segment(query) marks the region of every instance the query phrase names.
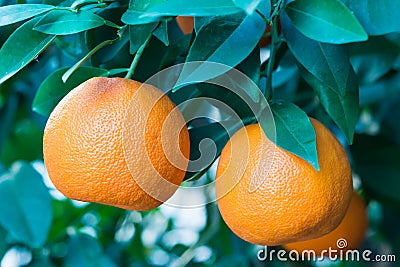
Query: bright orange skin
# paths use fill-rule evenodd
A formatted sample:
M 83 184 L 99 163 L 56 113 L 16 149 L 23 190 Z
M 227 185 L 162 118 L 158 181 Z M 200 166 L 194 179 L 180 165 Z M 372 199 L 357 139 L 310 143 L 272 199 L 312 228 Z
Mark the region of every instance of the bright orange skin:
M 192 32 L 194 28 L 194 18 L 189 16 L 177 16 L 176 19 L 177 24 L 184 34 L 188 34 L 192 33 Z
M 292 243 L 284 245 L 284 248 L 289 251 L 292 250 L 297 250 L 300 254 L 305 250 L 314 250 L 317 256 L 321 256 L 323 251 L 331 249 L 338 250 L 337 241 L 344 238 L 347 242 L 347 246 L 342 249 L 343 252 L 359 248 L 364 240 L 368 227 L 368 217 L 366 205 L 361 197 L 354 191 L 350 205 L 345 216 L 339 226 L 329 233 L 323 236 L 318 238 L 300 242 Z M 332 255 L 341 255 L 339 253 L 332 253 Z M 326 251 L 324 255 L 328 256 Z
M 138 89 L 142 84 L 133 80 L 118 78 L 106 78 L 96 77 L 83 83 L 71 91 L 56 107 L 50 116 L 45 128 L 43 141 L 44 161 L 50 177 L 56 188 L 69 198 L 83 201 L 94 202 L 136 210 L 147 210 L 155 208 L 168 199 L 175 191 L 182 181 L 186 171 L 172 166 L 166 157 L 160 139 L 172 143 L 178 143 L 183 155 L 188 159 L 190 142 L 188 131 L 182 116 L 170 99 L 158 89 L 149 85 L 143 85 L 144 89 Z M 158 174 L 175 186 L 167 189 L 161 186 L 156 178 Z M 136 182 L 140 181 L 152 186 L 158 192 L 151 192 L 151 196 Z M 177 125 L 184 127 L 180 130 L 172 129 Z M 151 110 L 148 116 L 142 111 L 146 109 Z M 167 145 L 165 151 L 173 149 Z M 187 161 L 180 164 L 187 167 Z M 168 114 L 170 118 L 166 120 Z
M 234 134 L 222 151 L 217 170 L 216 190 L 219 209 L 223 219 L 231 230 L 242 239 L 255 244 L 272 246 L 319 237 L 333 230 L 340 222 L 344 216 L 350 201 L 353 190 L 351 170 L 346 153 L 334 135 L 318 121 L 310 119 L 316 131 L 317 141 L 317 149 L 320 168 L 319 172 L 303 159 L 278 147 L 266 137 L 258 123 L 244 127 Z M 263 181 L 258 188 L 251 190 L 250 184 L 253 178 Z M 240 175 L 240 168 L 244 168 L 243 175 Z

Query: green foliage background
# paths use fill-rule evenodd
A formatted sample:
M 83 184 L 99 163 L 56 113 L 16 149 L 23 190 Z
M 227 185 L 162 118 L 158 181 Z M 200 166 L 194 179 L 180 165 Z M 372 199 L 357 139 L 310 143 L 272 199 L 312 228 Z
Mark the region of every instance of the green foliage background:
M 89 203 L 85 204 L 65 199 L 50 185 L 42 160 L 42 136 L 46 120 L 55 105 L 75 86 L 93 76 L 132 76 L 136 80 L 143 81 L 164 68 L 179 63 L 195 61 L 213 61 L 237 68 L 248 76 L 258 85 L 270 104 L 276 123 L 278 145 L 303 158 L 318 169 L 314 131 L 306 115 L 318 118 L 335 133 L 347 149 L 355 178 L 355 187 L 368 202 L 370 226 L 364 246 L 375 253 L 400 255 L 399 205 L 400 201 L 400 76 L 400 0 L 274 0 L 271 5 L 270 0 L 130 0 L 42 0 L 0 0 L 0 257 L 4 266 L 12 259 L 19 261 L 19 266 L 224 266 L 308 266 L 322 263 L 262 262 L 257 260 L 258 247 L 240 240 L 225 226 L 214 203 L 192 211 L 190 220 L 184 213 L 190 211 L 163 208 L 141 213 Z M 232 107 L 245 124 L 255 122 L 255 117 L 240 98 L 219 87 L 207 84 L 198 84 L 179 88 L 168 94 L 177 105 L 188 99 L 204 96 L 220 100 Z M 227 140 L 227 132 L 214 121 L 193 121 L 190 126 L 192 146 L 191 158 L 199 157 L 198 144 L 206 137 L 214 140 L 219 154 Z M 174 16 L 195 16 L 195 26 L 192 34 L 183 35 L 176 23 Z M 204 165 L 204 172 L 188 173 L 186 178 L 205 176 L 194 182 L 213 180 L 213 168 Z M 329 266 L 367 266 L 367 263 L 324 262 Z M 261 50 L 258 44 L 263 35 L 272 36 L 272 43 Z M 271 32 L 265 33 L 267 24 L 271 25 Z M 193 226 L 189 221 L 199 221 Z

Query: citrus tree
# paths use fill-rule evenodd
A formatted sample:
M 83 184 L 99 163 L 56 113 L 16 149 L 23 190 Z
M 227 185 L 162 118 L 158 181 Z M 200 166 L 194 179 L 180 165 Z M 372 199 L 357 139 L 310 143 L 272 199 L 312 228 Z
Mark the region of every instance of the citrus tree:
M 398 0 L 129 0 L 0 0 L 0 250 L 1 266 L 267 266 L 368 266 L 368 262 L 305 260 L 261 257 L 267 246 L 284 251 L 312 249 L 320 255 L 323 248 L 368 250 L 392 263 L 400 254 L 399 206 L 400 172 L 400 25 Z

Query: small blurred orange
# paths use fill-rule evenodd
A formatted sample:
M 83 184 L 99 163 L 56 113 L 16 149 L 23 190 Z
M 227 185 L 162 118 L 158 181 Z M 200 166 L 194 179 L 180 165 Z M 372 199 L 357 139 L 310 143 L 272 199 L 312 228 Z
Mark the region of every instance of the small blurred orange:
M 331 249 L 340 251 L 339 248 L 344 247 L 340 250 L 344 252 L 348 250 L 359 248 L 364 240 L 366 232 L 368 228 L 368 216 L 366 206 L 363 200 L 355 191 L 345 216 L 339 226 L 329 233 L 321 237 L 305 241 L 287 244 L 283 246 L 287 251 L 295 250 L 301 253 L 306 250 L 314 250 L 317 256 L 321 256 L 323 251 Z
M 185 35 L 186 34 L 192 33 L 192 32 L 194 28 L 194 18 L 190 16 L 178 16 L 177 18 L 176 16 L 176 21 L 179 27 Z

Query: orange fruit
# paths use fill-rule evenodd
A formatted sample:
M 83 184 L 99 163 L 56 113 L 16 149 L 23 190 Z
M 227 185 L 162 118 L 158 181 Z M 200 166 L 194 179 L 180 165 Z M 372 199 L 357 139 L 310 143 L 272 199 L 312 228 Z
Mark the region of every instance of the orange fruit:
M 148 210 L 156 207 L 167 200 L 176 190 L 183 180 L 188 161 L 190 145 L 189 135 L 182 115 L 169 98 L 160 90 L 150 85 L 140 83 L 129 79 L 96 77 L 88 80 L 77 87 L 61 100 L 51 114 L 45 128 L 43 141 L 44 161 L 50 177 L 56 188 L 69 198 L 90 202 L 94 202 L 136 210 Z
M 177 24 L 184 34 L 188 34 L 192 33 L 192 32 L 194 28 L 194 18 L 190 16 L 177 16 L 176 19 Z
M 339 226 L 329 233 L 318 238 L 284 245 L 284 247 L 287 251 L 295 250 L 301 253 L 305 250 L 314 250 L 317 256 L 321 256 L 323 251 L 325 250 L 324 255 L 328 256 L 327 252 L 330 248 L 333 250 L 338 250 L 338 252 L 331 255 L 338 255 L 340 250 L 344 251 L 356 249 L 360 247 L 365 238 L 365 235 L 368 228 L 368 217 L 366 205 L 362 198 L 355 192 L 354 192 L 348 209 L 344 217 Z M 341 241 L 345 243 L 340 243 Z
M 337 139 L 328 129 L 315 119 L 310 119 L 316 133 L 316 141 L 320 171 L 301 158 L 277 146 L 266 137 L 259 124 L 255 124 L 244 127 L 234 134 L 224 148 L 221 154 L 217 169 L 216 190 L 218 206 L 223 219 L 230 229 L 241 238 L 251 243 L 272 246 L 319 237 L 333 230 L 340 222 L 344 216 L 351 199 L 352 191 L 352 174 L 348 159 L 345 151 Z M 261 181 L 257 187 L 252 186 L 256 180 Z

